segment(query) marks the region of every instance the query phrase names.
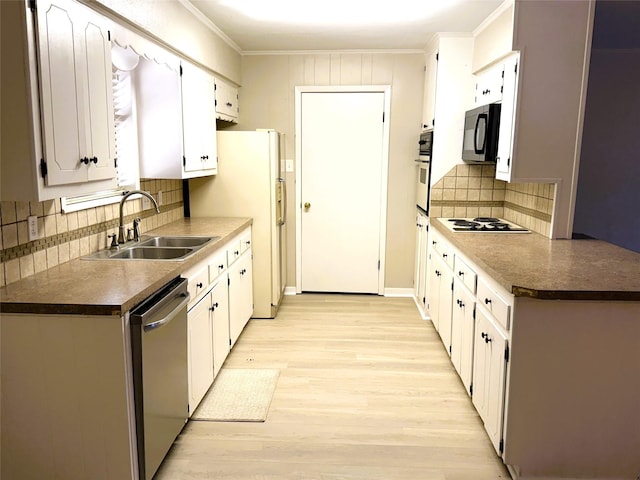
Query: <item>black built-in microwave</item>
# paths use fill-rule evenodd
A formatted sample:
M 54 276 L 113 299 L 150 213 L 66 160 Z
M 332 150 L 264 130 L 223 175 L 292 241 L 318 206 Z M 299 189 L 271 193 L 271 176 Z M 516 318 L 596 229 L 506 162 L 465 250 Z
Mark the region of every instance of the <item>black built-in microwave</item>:
M 462 160 L 469 162 L 495 162 L 496 160 L 498 145 L 498 138 L 500 119 L 500 104 L 488 104 L 466 112 L 465 117 L 462 152 Z
M 418 161 L 425 161 L 427 162 L 431 160 L 433 144 L 433 128 L 429 128 L 422 131 L 419 138 L 419 152 Z

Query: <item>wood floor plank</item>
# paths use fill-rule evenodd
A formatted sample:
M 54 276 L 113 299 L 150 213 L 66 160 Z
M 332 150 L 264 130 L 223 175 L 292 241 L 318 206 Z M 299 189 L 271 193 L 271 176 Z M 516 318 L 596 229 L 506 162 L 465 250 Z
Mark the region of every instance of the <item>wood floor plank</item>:
M 357 295 L 306 294 L 285 297 L 276 320 L 251 320 L 222 368 L 279 368 L 280 375 L 266 421 L 262 423 L 226 422 L 189 422 L 174 444 L 155 478 L 161 480 L 223 479 L 232 480 L 405 480 L 493 480 L 510 478 L 508 472 L 495 452 L 432 324 L 421 319 L 412 299 Z

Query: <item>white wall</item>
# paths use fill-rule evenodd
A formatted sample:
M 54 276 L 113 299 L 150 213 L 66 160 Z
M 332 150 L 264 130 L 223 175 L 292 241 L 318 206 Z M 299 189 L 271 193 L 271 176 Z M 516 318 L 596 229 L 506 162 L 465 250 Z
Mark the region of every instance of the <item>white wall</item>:
M 415 158 L 421 122 L 424 70 L 424 55 L 419 53 L 311 53 L 310 54 L 248 55 L 242 57 L 242 87 L 240 91 L 240 121 L 236 129 L 274 128 L 285 134 L 285 151 L 282 158 L 295 159 L 295 142 L 294 87 L 320 85 L 392 85 L 391 107 L 386 266 L 385 288 L 411 288 L 413 283 L 415 190 Z M 288 209 L 288 286 L 295 284 L 295 216 L 296 200 L 290 193 Z M 295 192 L 295 172 L 288 172 L 289 192 Z

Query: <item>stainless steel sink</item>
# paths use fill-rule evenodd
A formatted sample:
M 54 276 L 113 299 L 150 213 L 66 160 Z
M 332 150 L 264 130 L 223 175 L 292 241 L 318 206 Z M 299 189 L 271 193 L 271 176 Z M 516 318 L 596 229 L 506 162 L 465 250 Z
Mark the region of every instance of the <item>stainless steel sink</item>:
M 201 247 L 210 241 L 214 238 L 220 238 L 218 237 L 183 236 L 155 236 L 150 238 L 141 240 L 138 244 L 139 246 L 162 247 Z
M 113 249 L 105 249 L 86 256 L 82 257 L 83 260 L 161 260 L 178 261 L 183 260 L 188 257 L 207 244 L 220 238 L 220 236 L 143 236 L 139 242 L 128 242 L 120 246 L 117 250 Z
M 190 254 L 195 250 L 192 248 L 172 248 L 156 247 L 134 246 L 117 252 L 111 255 L 109 258 L 114 259 L 135 259 L 158 260 L 171 260 L 182 259 Z

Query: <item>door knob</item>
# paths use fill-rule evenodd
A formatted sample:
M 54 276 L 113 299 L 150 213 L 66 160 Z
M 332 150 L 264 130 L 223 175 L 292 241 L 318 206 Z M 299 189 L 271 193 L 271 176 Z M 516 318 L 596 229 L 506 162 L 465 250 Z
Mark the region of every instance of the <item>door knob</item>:
M 307 209 L 309 209 L 311 205 L 309 202 L 305 202 L 304 204 L 304 208 Z

